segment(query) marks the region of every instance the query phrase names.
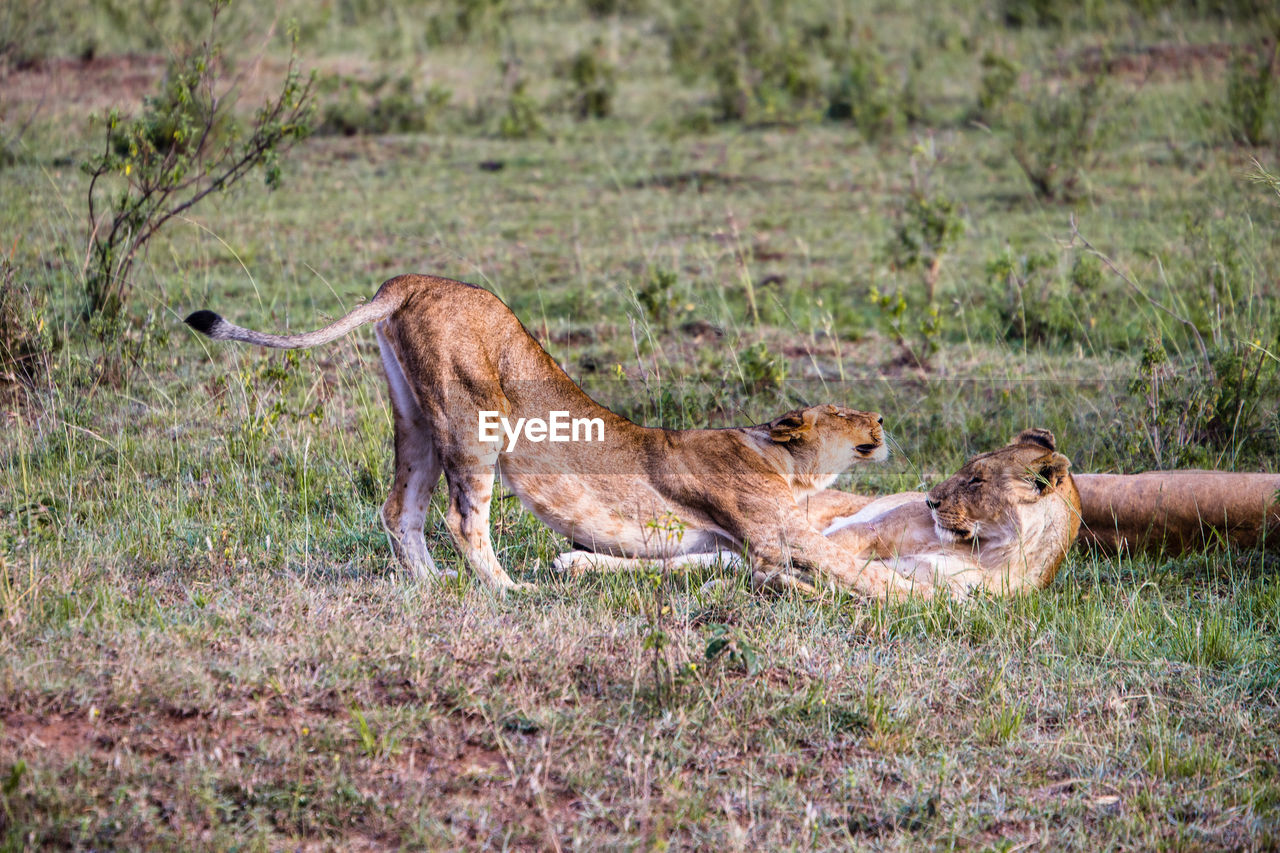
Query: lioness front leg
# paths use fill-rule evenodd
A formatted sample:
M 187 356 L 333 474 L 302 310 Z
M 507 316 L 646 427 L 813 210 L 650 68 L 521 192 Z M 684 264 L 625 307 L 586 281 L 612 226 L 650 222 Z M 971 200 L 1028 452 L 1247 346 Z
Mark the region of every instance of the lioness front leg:
M 754 530 L 754 536 L 748 535 L 748 551 L 767 565 L 782 568 L 791 566 L 814 575 L 814 581 L 830 583 L 863 595 L 876 598 L 931 597 L 932 588 L 918 584 L 891 569 L 882 562 L 860 554 L 859 550 L 841 547 L 810 527 L 799 507 L 785 510 L 777 528 L 769 529 L 762 526 Z
M 530 588 L 530 584 L 517 584 L 503 569 L 494 552 L 490 535 L 490 513 L 495 467 L 478 463 L 459 470 L 446 469 L 445 475 L 449 491 L 449 505 L 446 515 L 446 523 L 455 542 L 467 562 L 491 588 L 502 590 Z
M 920 588 L 948 589 L 952 598 L 959 600 L 967 599 L 975 589 L 981 588 L 984 584 L 982 568 L 967 561 L 960 560 L 944 555 L 898 555 L 882 561 L 894 571 L 913 579 Z
M 899 543 L 884 536 L 880 525 L 874 522 L 858 522 L 840 528 L 840 536 L 856 537 L 857 541 L 867 543 L 867 552 L 878 555 L 872 562 L 915 582 L 918 590 L 948 588 L 953 598 L 966 599 L 973 589 L 983 585 L 984 579 L 982 569 L 972 561 L 948 554 L 903 554 L 898 552 Z
M 730 568 L 740 568 L 743 562 L 741 556 L 731 551 L 721 551 L 702 553 L 680 554 L 665 558 L 640 558 L 616 556 L 581 550 L 560 553 L 553 562 L 553 568 L 563 571 L 635 571 L 657 565 L 665 569 L 685 569 L 718 565 Z

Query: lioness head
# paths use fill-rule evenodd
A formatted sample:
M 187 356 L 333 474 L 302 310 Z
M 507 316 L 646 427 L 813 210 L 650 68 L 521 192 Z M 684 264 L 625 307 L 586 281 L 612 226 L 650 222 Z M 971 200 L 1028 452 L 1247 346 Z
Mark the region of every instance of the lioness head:
M 820 405 L 792 411 L 764 425 L 772 442 L 790 451 L 795 462 L 794 482 L 803 493 L 825 488 L 853 463 L 861 461 L 882 461 L 888 457 L 888 450 L 884 442 L 882 419 L 879 413 L 859 411 L 835 405 Z
M 943 542 L 969 542 L 997 533 L 1011 521 L 1019 507 L 1050 498 L 1068 476 L 1070 461 L 1057 451 L 1054 436 L 1045 429 L 1030 429 L 1020 433 L 1005 447 L 973 457 L 953 476 L 929 491 L 926 503 L 932 514 L 937 533 Z

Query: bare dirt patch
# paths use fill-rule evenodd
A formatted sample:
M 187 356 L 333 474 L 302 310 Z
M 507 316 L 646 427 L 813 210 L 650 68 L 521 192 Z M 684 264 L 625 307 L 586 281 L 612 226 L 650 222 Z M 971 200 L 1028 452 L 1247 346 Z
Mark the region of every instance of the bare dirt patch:
M 154 90 L 156 83 L 166 72 L 166 59 L 160 55 L 118 55 L 88 59 L 68 58 L 50 59 L 5 73 L 0 70 L 0 87 L 6 91 L 6 98 L 12 103 L 43 106 L 50 111 L 97 111 L 124 103 L 138 103 L 144 95 Z
M 1159 44 L 1127 50 L 1104 49 L 1100 47 L 1091 47 L 1070 55 L 1060 55 L 1059 60 L 1064 72 L 1103 73 L 1111 75 L 1144 79 L 1151 77 L 1180 78 L 1200 74 L 1221 75 L 1233 57 L 1257 52 L 1253 46 L 1217 42 L 1200 44 Z
M 326 715 L 300 710 L 282 714 L 264 714 L 261 708 L 251 707 L 212 716 L 171 708 L 150 715 L 124 709 L 40 715 L 19 711 L 0 712 L 0 756 L 36 757 L 43 753 L 62 761 L 80 755 L 109 759 L 119 750 L 155 756 L 166 761 L 182 761 L 192 754 L 239 748 L 266 738 L 296 735 L 316 720 L 323 720 Z
M 77 115 L 81 117 L 119 107 L 125 110 L 135 110 L 141 105 L 143 98 L 155 92 L 168 69 L 168 57 L 158 54 L 123 54 L 84 59 L 67 57 L 53 58 L 18 68 L 10 68 L 0 65 L 0 90 L 6 103 L 24 113 L 36 110 L 38 117 L 47 119 L 56 115 Z M 229 81 L 237 93 L 240 107 L 251 108 L 259 105 L 274 89 L 287 70 L 287 63 L 271 58 L 245 62 L 219 76 Z
M 82 757 L 106 768 L 131 755 L 154 761 L 162 773 L 183 777 L 190 763 L 211 760 L 227 766 L 226 791 L 241 791 L 251 801 L 257 792 L 312 776 L 331 744 L 356 738 L 349 715 L 323 702 L 318 706 L 282 708 L 278 702 L 255 702 L 236 708 L 220 708 L 216 714 L 173 708 L 147 713 L 129 709 L 41 714 L 12 710 L 0 711 L 0 767 L 21 759 L 34 766 L 60 767 Z M 553 847 L 575 822 L 579 802 L 571 789 L 541 763 L 525 768 L 517 756 L 529 751 L 523 743 L 509 755 L 502 740 L 495 743 L 482 720 L 450 713 L 416 730 L 399 732 L 402 741 L 385 756 L 368 756 L 354 777 L 361 792 L 376 801 L 414 803 L 429 799 L 442 805 L 452 831 L 478 845 L 502 836 L 508 845 L 523 849 Z M 261 756 L 293 757 L 270 773 Z M 191 814 L 199 810 L 174 806 L 170 810 Z

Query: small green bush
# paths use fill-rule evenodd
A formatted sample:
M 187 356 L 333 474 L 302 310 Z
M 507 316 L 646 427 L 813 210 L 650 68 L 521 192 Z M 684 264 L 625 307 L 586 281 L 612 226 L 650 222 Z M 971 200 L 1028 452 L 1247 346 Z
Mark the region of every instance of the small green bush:
M 1275 359 L 1268 352 L 1280 352 L 1280 332 L 1273 333 L 1271 341 L 1237 342 L 1210 352 L 1210 372 L 1205 381 L 1208 386 L 1206 415 L 1200 425 L 1201 441 L 1218 450 L 1234 447 L 1246 451 L 1261 450 L 1272 453 L 1280 444 L 1276 431 L 1275 405 L 1280 393 Z
M 617 72 L 616 66 L 608 59 L 603 42 L 596 38 L 591 46 L 575 53 L 568 61 L 562 64 L 559 70 L 560 76 L 569 82 L 569 90 L 567 96 L 570 111 L 580 120 L 606 118 L 612 114 Z
M 1008 103 L 1017 85 L 1021 71 L 1016 63 L 1005 57 L 988 51 L 981 59 L 982 74 L 975 115 L 980 120 L 989 122 L 996 118 Z
M 499 119 L 497 131 L 501 137 L 509 139 L 524 139 L 542 134 L 545 128 L 541 115 L 542 107 L 526 90 L 527 82 L 519 78 L 512 85 L 506 99 L 502 114 Z
M 405 75 L 394 78 L 384 75 L 366 83 L 349 77 L 329 77 L 318 82 L 319 92 L 330 94 L 330 98 L 324 106 L 317 133 L 343 136 L 420 133 L 432 130 L 452 99 L 452 93 L 445 87 L 434 85 L 419 93 L 412 77 Z
M 742 4 L 728 0 L 675 1 L 664 31 L 673 68 L 687 82 L 709 81 L 714 88 L 713 105 L 718 121 L 803 121 L 824 116 L 830 120 L 849 122 L 870 141 L 880 140 L 895 131 L 903 121 L 918 121 L 923 114 L 918 82 L 928 51 L 914 48 L 905 79 L 900 83 L 889 70 L 884 51 L 847 10 L 776 0 L 751 0 Z
M 992 302 L 1005 338 L 1009 342 L 1045 345 L 1078 343 L 1110 348 L 1123 347 L 1128 339 L 1129 328 L 1113 314 L 1119 309 L 1121 295 L 1107 283 L 1099 260 L 1087 252 L 1078 252 L 1069 271 L 1064 276 L 1058 257 L 1048 252 L 1018 252 L 1008 248 L 988 261 L 985 271 L 991 286 Z
M 998 121 L 1008 135 L 1010 154 L 1026 176 L 1038 197 L 1051 201 L 1073 202 L 1086 195 L 1086 172 L 1098 162 L 1111 129 L 1108 112 L 1111 101 L 1111 88 L 1103 77 L 1094 74 L 1081 82 L 1066 82 L 1055 86 L 1044 80 L 1028 100 L 1016 99 L 1001 111 Z
M 1273 68 L 1276 63 L 1275 51 L 1269 52 L 1262 48 L 1255 53 L 1250 51 L 1242 52 L 1233 59 L 1228 70 L 1226 96 L 1224 104 L 1225 116 L 1229 131 L 1235 140 L 1254 147 L 1264 144 L 1266 140 L 1267 123 L 1271 116 L 1275 75 Z
M 61 344 L 48 317 L 48 306 L 44 294 L 25 281 L 19 281 L 18 269 L 6 258 L 0 257 L 0 388 L 19 386 L 33 388 L 40 384 L 49 371 L 49 358 Z
M 494 42 L 499 38 L 512 11 L 507 0 L 457 0 L 453 2 L 441 4 L 441 10 L 429 15 L 425 21 L 425 32 L 427 43 L 435 45 L 457 45 Z
M 1251 242 L 1251 224 L 1249 216 L 1236 214 L 1221 216 L 1217 212 L 1206 211 L 1185 217 L 1181 238 L 1163 261 L 1171 286 L 1167 299 L 1200 336 L 1218 345 L 1223 345 L 1232 340 L 1257 338 L 1262 318 L 1259 313 L 1265 308 L 1258 302 L 1257 282 L 1266 275 L 1259 256 L 1260 247 Z
M 715 87 L 714 104 L 718 119 L 725 121 L 790 119 L 810 110 L 817 102 L 822 86 L 815 60 L 822 53 L 825 30 L 799 19 L 800 9 L 781 0 L 756 0 L 744 3 L 708 0 L 678 4 L 665 30 L 672 66 L 686 81 L 710 80 Z
M 188 156 L 201 142 L 200 135 L 206 131 L 216 141 L 220 142 L 238 134 L 240 129 L 234 116 L 226 109 L 217 109 L 212 90 L 202 75 L 213 75 L 221 72 L 216 54 L 211 53 L 207 58 L 197 61 L 203 68 L 187 59 L 171 62 L 157 94 L 145 98 L 142 113 L 128 124 L 114 127 L 109 140 L 117 158 L 134 158 L 136 168 L 147 168 L 167 159 Z
M 0 72 L 7 67 L 22 68 L 38 63 L 57 51 L 57 47 L 74 38 L 75 22 L 66 20 L 47 4 L 37 3 L 13 2 L 0 5 Z
M 881 139 L 891 134 L 897 129 L 902 113 L 900 109 L 900 93 L 892 86 L 882 54 L 878 49 L 864 47 L 851 51 L 838 62 L 834 75 L 828 87 L 826 115 L 828 119 L 849 122 L 869 141 Z
M 1081 5 L 1080 0 L 1014 0 L 1001 0 L 999 8 L 1002 19 L 1005 25 L 1012 28 L 1037 27 L 1061 27 L 1069 14 L 1078 10 Z
M 694 307 L 678 286 L 678 277 L 676 273 L 665 269 L 656 269 L 650 277 L 635 293 L 636 299 L 644 310 L 648 320 L 664 330 L 668 329 Z
M 85 303 L 81 314 L 104 343 L 115 337 L 132 285 L 130 274 L 133 263 L 154 235 L 167 223 L 212 194 L 223 191 L 259 168 L 270 190 L 281 182 L 280 155 L 309 133 L 311 113 L 310 84 L 291 63 L 277 94 L 256 112 L 248 127 L 242 128 L 230 117 L 234 101 L 221 78 L 220 49 L 217 42 L 219 15 L 228 0 L 210 0 L 212 13 L 208 40 L 174 62 L 157 96 L 145 100 L 141 114 L 127 121 L 114 109 L 106 121 L 103 152 L 81 164 L 90 179 L 87 192 L 88 256 L 84 279 Z
M 745 394 L 754 395 L 768 391 L 777 391 L 781 389 L 789 373 L 789 364 L 783 355 L 772 352 L 764 341 L 759 341 L 740 353 L 738 357 L 738 364 Z
M 906 197 L 895 215 L 894 227 L 884 250 L 886 260 L 893 271 L 919 271 L 925 287 L 926 303 L 934 303 L 943 258 L 953 247 L 964 231 L 964 222 L 954 201 L 936 185 L 935 175 L 945 158 L 931 137 L 917 142 L 910 157 Z
M 1007 340 L 1018 342 L 1044 343 L 1071 339 L 1079 324 L 1069 297 L 1056 276 L 1056 258 L 1047 253 L 1034 252 L 1018 254 L 1008 248 L 987 263 L 986 273 L 996 292 L 1002 294 L 997 305 Z
M 899 215 L 886 250 L 892 266 L 898 270 L 919 270 L 923 276 L 929 301 L 933 300 L 943 258 L 955 244 L 964 229 L 964 224 L 953 201 L 942 193 L 931 194 L 921 190 L 914 190 L 909 194 Z
M 1129 392 L 1140 402 L 1139 430 L 1133 430 L 1134 421 L 1126 419 L 1114 429 L 1135 467 L 1217 467 L 1223 454 L 1237 457 L 1280 450 L 1280 424 L 1275 405 L 1280 393 L 1280 379 L 1272 353 L 1280 346 L 1280 328 L 1275 328 L 1269 341 L 1239 342 L 1210 350 L 1208 365 L 1175 364 L 1170 358 L 1159 335 L 1149 336 L 1135 378 L 1129 383 Z
M 932 300 L 922 299 L 904 287 L 890 292 L 883 292 L 873 285 L 869 294 L 870 302 L 877 312 L 879 324 L 883 332 L 893 340 L 900 350 L 895 362 L 922 368 L 928 367 L 933 356 L 937 353 L 945 324 L 944 317 L 938 304 Z
M 1070 281 L 1074 289 L 1088 300 L 1095 301 L 1095 297 L 1102 291 L 1104 279 L 1102 264 L 1095 255 L 1085 252 L 1079 252 L 1076 257 L 1071 270 Z

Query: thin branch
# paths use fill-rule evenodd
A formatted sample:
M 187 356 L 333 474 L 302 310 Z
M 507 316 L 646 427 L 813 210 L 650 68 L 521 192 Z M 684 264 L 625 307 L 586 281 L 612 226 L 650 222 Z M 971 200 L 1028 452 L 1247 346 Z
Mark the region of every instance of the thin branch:
M 209 38 L 175 70 L 161 97 L 144 107 L 143 114 L 117 130 L 118 120 L 108 122 L 101 155 L 89 163 L 89 245 L 84 265 L 90 300 L 89 315 L 106 306 L 116 312 L 129 291 L 128 271 L 153 237 L 174 217 L 180 217 L 207 196 L 236 184 L 257 167 L 268 163 L 272 154 L 289 147 L 305 134 L 312 81 L 303 82 L 294 57 L 290 61 L 285 81 L 276 99 L 265 102 L 250 126 L 250 137 L 241 144 L 231 135 L 218 141 L 218 126 L 233 99 L 229 91 L 220 98 L 215 95 L 216 20 L 225 2 L 214 0 Z M 117 196 L 104 188 L 100 179 L 124 167 L 126 187 Z M 171 115 L 178 119 L 171 139 L 157 139 L 155 120 Z M 186 105 L 184 96 L 197 98 L 194 113 L 173 102 L 175 92 Z M 131 146 L 129 155 L 115 155 L 114 148 L 123 140 Z M 101 204 L 112 210 L 108 226 L 97 213 Z M 130 177 L 129 165 L 137 171 Z

